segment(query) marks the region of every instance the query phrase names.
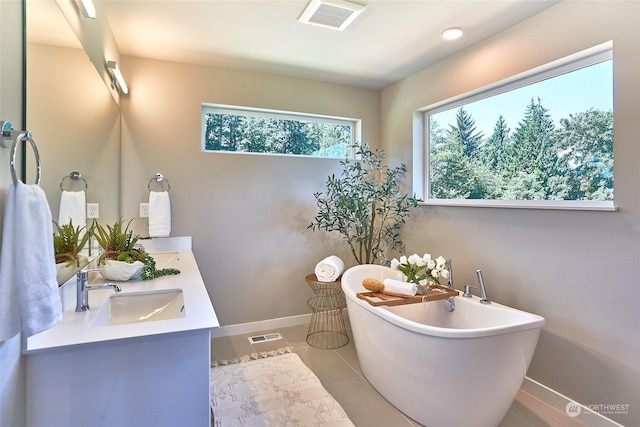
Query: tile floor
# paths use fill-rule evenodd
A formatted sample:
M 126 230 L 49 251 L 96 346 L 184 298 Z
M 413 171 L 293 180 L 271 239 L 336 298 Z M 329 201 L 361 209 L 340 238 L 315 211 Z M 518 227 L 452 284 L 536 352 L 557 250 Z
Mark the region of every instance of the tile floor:
M 212 340 L 212 360 L 230 359 L 251 353 L 275 350 L 282 347 L 293 347 L 301 359 L 316 375 L 325 387 L 343 407 L 354 424 L 358 427 L 417 427 L 422 426 L 403 414 L 383 398 L 367 381 L 361 373 L 355 348 L 352 338 L 345 347 L 332 350 L 323 350 L 312 347 L 306 343 L 307 325 L 294 326 L 242 335 L 216 338 Z M 577 427 L 585 425 L 550 406 L 521 389 L 509 412 L 499 427 Z M 265 334 L 279 332 L 284 339 L 252 344 L 248 341 L 248 336 Z

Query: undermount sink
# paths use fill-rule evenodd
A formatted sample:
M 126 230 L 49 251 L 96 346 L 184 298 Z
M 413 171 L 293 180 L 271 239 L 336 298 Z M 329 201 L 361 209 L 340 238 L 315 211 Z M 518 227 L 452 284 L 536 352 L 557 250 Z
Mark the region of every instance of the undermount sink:
M 163 290 L 142 292 L 130 292 L 111 295 L 100 309 L 91 326 L 93 327 L 138 323 L 181 318 L 185 316 L 185 311 L 183 293 L 182 289 Z
M 164 252 L 149 252 L 149 255 L 153 258 L 155 262 L 159 263 L 172 262 L 179 261 L 179 251 L 166 251 Z

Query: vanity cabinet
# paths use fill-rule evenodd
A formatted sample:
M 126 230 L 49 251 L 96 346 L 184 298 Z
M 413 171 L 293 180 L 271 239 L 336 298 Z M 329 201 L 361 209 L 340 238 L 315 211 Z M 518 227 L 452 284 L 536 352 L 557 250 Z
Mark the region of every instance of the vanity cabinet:
M 27 355 L 27 427 L 81 427 L 204 426 L 210 426 L 209 372 L 210 368 L 210 330 L 197 330 L 86 344 L 42 351 Z
M 157 268 L 177 267 L 182 273 L 146 281 L 120 282 L 121 296 L 129 292 L 159 292 L 182 289 L 184 316 L 165 320 L 103 325 L 96 321 L 98 311 L 114 293 L 106 289 L 92 290 L 89 294 L 90 311 L 75 312 L 75 278 L 60 288 L 64 308 L 62 320 L 54 327 L 28 338 L 23 347 L 26 363 L 27 427 L 169 427 L 180 426 L 207 427 L 211 425 L 210 392 L 211 330 L 220 326 L 192 252 L 190 238 L 166 238 L 144 242 L 145 248 L 152 256 L 157 252 Z M 90 284 L 103 284 L 103 280 L 98 273 L 94 273 Z

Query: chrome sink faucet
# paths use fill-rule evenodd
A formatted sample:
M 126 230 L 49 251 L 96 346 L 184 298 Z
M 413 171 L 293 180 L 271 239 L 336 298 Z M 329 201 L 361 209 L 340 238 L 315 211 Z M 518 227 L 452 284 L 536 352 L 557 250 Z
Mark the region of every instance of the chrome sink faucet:
M 100 271 L 97 269 L 85 269 L 77 272 L 76 304 L 75 312 L 83 312 L 89 310 L 88 297 L 89 290 L 100 289 L 112 289 L 117 293 L 121 291 L 121 288 L 116 284 L 111 283 L 100 285 L 89 286 L 88 283 L 89 273 L 91 272 Z

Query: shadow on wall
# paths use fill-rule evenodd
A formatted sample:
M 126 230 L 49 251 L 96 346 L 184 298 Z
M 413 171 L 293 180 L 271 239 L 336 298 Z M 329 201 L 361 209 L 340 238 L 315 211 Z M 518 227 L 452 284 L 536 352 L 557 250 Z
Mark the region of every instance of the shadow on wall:
M 529 377 L 581 404 L 600 412 L 602 415 L 626 426 L 637 425 L 640 415 L 640 395 L 622 395 L 620 390 L 631 390 L 639 386 L 630 382 L 635 376 L 628 374 L 633 370 L 638 370 L 638 366 L 622 366 L 619 361 L 605 354 L 599 353 L 579 343 L 570 341 L 543 328 L 541 332 L 536 350 L 528 372 Z M 564 390 L 562 384 L 571 384 L 571 390 Z M 592 390 L 589 384 L 599 384 L 598 390 Z M 607 401 L 602 401 L 601 397 L 594 396 L 607 396 Z M 621 379 L 629 382 L 629 384 L 620 384 Z M 550 367 L 548 361 L 553 361 Z M 609 405 L 609 408 L 599 405 Z

